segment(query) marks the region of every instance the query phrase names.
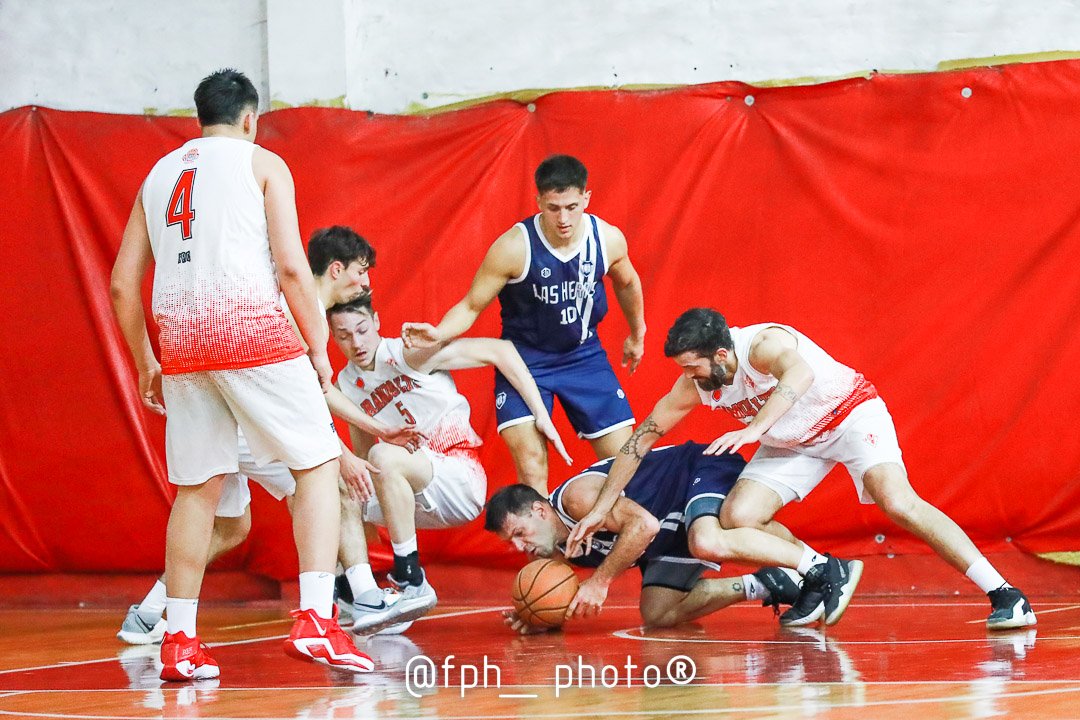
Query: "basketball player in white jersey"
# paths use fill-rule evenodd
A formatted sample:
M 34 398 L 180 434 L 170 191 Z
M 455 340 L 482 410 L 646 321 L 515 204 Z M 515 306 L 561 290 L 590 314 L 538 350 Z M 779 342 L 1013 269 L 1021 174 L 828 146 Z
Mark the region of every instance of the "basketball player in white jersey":
M 384 338 L 379 335 L 380 322 L 368 295 L 329 310 L 331 333 L 349 362 L 338 376 L 339 389 L 368 414 L 387 423 L 403 421 L 416 426 L 427 437 L 420 451 L 412 454 L 395 445 L 374 442 L 375 437 L 351 426 L 354 451 L 379 470 L 373 477 L 376 494 L 361 510 L 343 495 L 343 522 L 354 530 L 352 543 L 343 542 L 341 559 L 353 594 L 354 634 L 369 634 L 388 626 L 412 620 L 434 607 L 437 599 L 420 565 L 415 530 L 445 528 L 466 524 L 481 513 L 486 495 L 486 476 L 476 451 L 483 442 L 470 424 L 470 404 L 458 391 L 449 370 L 493 366 L 503 373 L 534 413 L 536 427 L 569 464 L 570 460 L 528 369 L 510 342 L 488 338 L 461 339 L 428 349 L 406 348 L 401 337 Z M 380 591 L 370 569 L 361 520 L 388 527 L 395 564 L 389 578 L 397 590 Z
M 718 520 L 699 541 L 717 547 L 733 544 L 732 529 L 762 529 L 788 541 L 795 538 L 772 518 L 787 503 L 805 498 L 838 462 L 851 474 L 861 502 L 878 504 L 889 518 L 928 543 L 939 555 L 987 593 L 993 607 L 986 624 L 993 630 L 1035 625 L 1036 618 L 1024 593 L 1008 584 L 954 521 L 916 494 L 908 480 L 892 419 L 877 391 L 861 374 L 838 362 L 802 333 L 788 326 L 769 323 L 729 329 L 724 316 L 712 309 L 696 308 L 679 316 L 668 335 L 664 353 L 683 369 L 683 374 L 621 451 L 602 494 L 590 515 L 574 530 L 575 543 L 591 534 L 596 513 L 610 507 L 649 447 L 698 405 L 727 410 L 747 427 L 722 435 L 704 451 L 710 454 L 734 452 L 746 444 L 762 443 L 722 506 Z M 820 612 L 819 603 L 807 590 L 806 581 L 818 573 L 799 566 L 805 578 L 803 596 L 784 616 L 796 624 Z M 816 554 L 804 544 L 804 560 Z
M 157 162 L 140 188 L 114 267 L 111 287 L 115 312 L 138 369 L 140 394 L 146 407 L 163 414 L 167 405 L 166 456 L 170 482 L 179 486 L 167 530 L 166 569 L 168 631 L 161 646 L 162 679 L 179 681 L 217 677 L 220 669 L 198 637 L 196 619 L 198 597 L 207 559 L 215 512 L 226 476 L 238 471 L 237 428 L 242 429 L 258 462 L 284 461 L 297 479 L 293 515 L 300 570 L 300 610 L 284 649 L 289 655 L 355 672 L 371 671 L 374 664 L 337 625 L 333 589 L 340 515 L 337 490 L 340 448 L 321 389 L 331 378 L 325 322 L 318 309 L 315 284 L 300 241 L 291 174 L 281 158 L 255 145 L 259 95 L 242 73 L 224 69 L 205 78 L 194 93 L 202 134 Z M 153 312 L 160 331 L 161 363 L 154 355 L 147 332 L 140 293 L 143 275 L 154 262 Z M 283 292 L 308 347 L 306 353 L 280 307 Z
M 257 482 L 275 499 L 291 499 L 295 491 L 295 482 L 289 469 L 281 462 L 259 464 L 254 458 L 243 434 L 239 432 L 239 473 L 226 477 L 216 512 L 207 565 L 239 545 L 246 539 L 251 526 L 249 481 Z M 376 251 L 364 238 L 347 226 L 335 226 L 315 231 L 309 239 L 307 253 L 321 307 L 331 306 L 349 301 L 370 290 L 369 270 L 375 266 Z M 166 599 L 165 577 L 161 576 L 140 603 L 129 608 L 117 636 L 126 643 L 139 645 L 160 642 L 166 629 L 163 618 Z M 333 414 L 348 414 L 361 430 L 387 441 L 415 449 L 418 436 L 414 428 L 389 426 L 364 414 L 343 396 Z M 340 476 L 356 496 L 366 499 L 374 492 L 366 461 L 358 458 L 342 443 L 340 463 Z

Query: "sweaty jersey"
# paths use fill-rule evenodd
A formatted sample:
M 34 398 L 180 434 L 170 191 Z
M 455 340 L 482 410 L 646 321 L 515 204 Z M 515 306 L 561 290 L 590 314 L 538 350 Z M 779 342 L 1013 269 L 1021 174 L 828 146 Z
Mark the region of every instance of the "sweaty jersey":
M 814 379 L 809 389 L 760 439 L 762 445 L 788 448 L 812 442 L 824 432 L 836 426 L 860 403 L 878 396 L 876 388 L 859 373 L 835 360 L 806 336 L 790 326 L 767 323 L 740 328 L 730 327 L 738 368 L 731 384 L 710 392 L 696 386 L 702 403 L 712 409 L 723 408 L 744 424 L 748 424 L 768 399 L 778 383 L 777 378 L 757 371 L 749 363 L 750 344 L 760 331 L 770 327 L 782 328 L 796 337 L 798 352 L 814 372 Z
M 338 386 L 345 395 L 369 415 L 395 426 L 405 423 L 415 425 L 427 438 L 426 445 L 436 452 L 444 453 L 456 449 L 474 449 L 482 445 L 482 441 L 470 424 L 470 407 L 467 400 L 457 391 L 453 378 L 448 371 L 420 372 L 410 367 L 405 360 L 403 340 L 399 338 L 383 338 L 376 351 L 373 370 L 365 370 L 350 362 L 339 374 Z
M 207 137 L 194 139 L 156 162 L 143 185 L 143 204 L 155 265 L 152 310 L 159 329 L 163 372 L 167 374 L 258 366 L 300 357 L 304 351 L 284 315 L 278 299 L 280 291 L 269 245 L 263 194 L 251 168 L 255 144 L 235 138 Z
M 718 456 L 703 456 L 706 445 L 688 442 L 681 445 L 654 448 L 646 455 L 621 495 L 635 502 L 660 521 L 660 530 L 636 564 L 646 563 L 660 557 L 691 557 L 688 547 L 687 526 L 693 519 L 687 517 L 688 506 L 696 499 L 706 495 L 715 496 L 722 500 L 737 480 L 746 463 L 741 456 L 726 453 Z M 550 495 L 550 503 L 566 526 L 572 528 L 577 521 L 568 514 L 562 502 L 565 490 L 581 478 L 591 475 L 607 476 L 615 458 L 609 458 L 595 464 L 557 487 Z M 610 552 L 617 538 L 617 533 L 600 529 L 593 536 L 592 544 L 587 553 L 569 561 L 583 567 L 598 567 Z M 559 544 L 560 553 L 566 545 Z
M 606 313 L 608 308 L 603 278 L 608 269 L 607 253 L 601 226 L 594 215 L 583 214 L 584 237 L 570 256 L 560 255 L 545 239 L 538 214 L 518 223 L 526 239 L 526 257 L 522 275 L 508 281 L 499 295 L 502 323 L 502 338 L 531 347 L 551 352 L 567 352 L 595 337 L 596 326 Z

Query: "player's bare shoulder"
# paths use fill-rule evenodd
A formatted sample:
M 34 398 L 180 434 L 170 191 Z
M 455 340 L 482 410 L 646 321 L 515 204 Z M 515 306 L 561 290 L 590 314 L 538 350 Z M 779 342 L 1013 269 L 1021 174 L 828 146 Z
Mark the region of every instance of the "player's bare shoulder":
M 252 169 L 257 182 L 264 188 L 267 181 L 272 178 L 278 178 L 291 180 L 291 173 L 286 162 L 277 154 L 256 144 L 252 157 Z
M 748 360 L 753 367 L 761 372 L 770 373 L 774 364 L 783 352 L 790 350 L 797 350 L 798 346 L 797 338 L 789 331 L 783 327 L 775 325 L 771 325 L 761 329 L 752 339 L 749 347 Z
M 627 256 L 628 252 L 628 244 L 625 235 L 620 228 L 598 217 L 596 217 L 598 224 L 601 228 L 609 261 L 613 263 L 620 259 Z
M 498 237 L 491 245 L 484 260 L 484 267 L 487 271 L 509 279 L 518 278 L 524 273 L 527 255 L 527 245 L 528 241 L 520 225 L 515 225 Z

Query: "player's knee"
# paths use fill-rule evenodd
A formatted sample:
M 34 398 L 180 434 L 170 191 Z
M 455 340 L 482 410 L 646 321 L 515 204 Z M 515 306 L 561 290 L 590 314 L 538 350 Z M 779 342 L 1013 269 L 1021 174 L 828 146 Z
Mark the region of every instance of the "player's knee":
M 657 628 L 671 627 L 676 624 L 671 613 L 669 608 L 656 606 L 655 604 L 642 603 L 639 608 L 643 623 L 646 627 Z
M 891 493 L 877 499 L 876 501 L 882 511 L 893 521 L 906 528 L 916 524 L 919 509 L 923 502 L 914 492 Z
M 530 485 L 541 484 L 546 484 L 548 470 L 546 448 L 542 447 L 521 446 L 513 449 L 513 456 L 520 481 Z
M 718 528 L 709 526 L 700 522 L 692 525 L 688 533 L 688 547 L 692 555 L 696 558 L 706 560 L 726 560 L 731 551 L 725 541 L 723 531 Z
M 407 451 L 398 446 L 387 443 L 378 443 L 371 448 L 368 454 L 368 461 L 377 468 L 379 469 L 380 473 L 372 473 L 372 481 L 378 483 L 381 474 L 392 472 L 400 468 L 403 460 L 402 454 L 407 454 Z
M 245 512 L 242 516 L 234 518 L 215 518 L 214 532 L 218 535 L 218 540 L 223 551 L 227 551 L 240 545 L 247 537 L 250 531 L 251 525 L 250 513 Z
M 719 516 L 719 521 L 722 528 L 729 529 L 748 527 L 761 528 L 769 522 L 768 518 L 764 518 L 758 509 L 744 505 L 730 504 L 723 504 Z

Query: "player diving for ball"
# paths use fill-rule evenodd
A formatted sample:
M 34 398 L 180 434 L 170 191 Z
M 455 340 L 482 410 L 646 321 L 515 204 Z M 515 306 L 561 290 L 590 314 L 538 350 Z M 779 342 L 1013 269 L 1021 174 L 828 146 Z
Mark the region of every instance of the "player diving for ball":
M 433 608 L 438 600 L 419 563 L 416 529 L 442 529 L 466 524 L 481 514 L 488 484 L 477 451 L 482 441 L 470 424 L 470 403 L 458 392 L 449 370 L 494 366 L 524 400 L 541 435 L 550 442 L 569 465 L 570 461 L 531 374 L 512 343 L 494 338 L 457 339 L 434 347 L 406 348 L 401 337 L 381 338 L 379 316 L 372 308 L 370 295 L 330 308 L 328 315 L 332 336 L 349 362 L 337 378 L 340 391 L 370 416 L 385 423 L 406 422 L 425 436 L 418 453 L 377 439 L 353 425 L 349 425 L 354 451 L 372 464 L 375 495 L 361 505 L 346 492 L 342 492 L 342 543 L 339 556 L 352 592 L 353 633 L 365 635 L 415 619 Z M 378 588 L 369 564 L 363 521 L 388 528 L 395 560 L 389 579 L 394 587 L 386 590 Z
M 723 502 L 746 464 L 738 455 L 703 456 L 704 445 L 689 442 L 682 445 L 652 448 L 592 539 L 569 562 L 596 570 L 583 582 L 567 610 L 567 617 L 584 617 L 600 613 L 611 581 L 635 564 L 643 573 L 639 610 L 646 626 L 669 627 L 698 618 L 743 600 L 760 600 L 769 605 L 792 604 L 799 594 L 798 575 L 794 570 L 766 567 L 753 574 L 740 577 L 709 579 L 701 577 L 706 570 L 719 570 L 719 565 L 701 558 L 691 542 L 691 527 L 700 520 L 717 517 Z M 592 508 L 614 459 L 607 459 L 595 464 L 557 487 L 547 500 L 529 485 L 517 484 L 502 488 L 489 500 L 484 528 L 532 557 L 550 557 L 563 554 L 570 529 Z M 506 612 L 507 622 L 517 632 L 531 631 L 513 612 Z

